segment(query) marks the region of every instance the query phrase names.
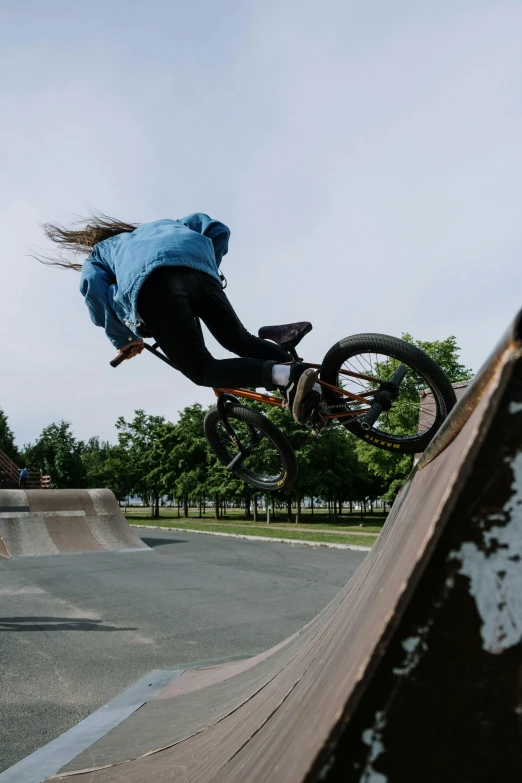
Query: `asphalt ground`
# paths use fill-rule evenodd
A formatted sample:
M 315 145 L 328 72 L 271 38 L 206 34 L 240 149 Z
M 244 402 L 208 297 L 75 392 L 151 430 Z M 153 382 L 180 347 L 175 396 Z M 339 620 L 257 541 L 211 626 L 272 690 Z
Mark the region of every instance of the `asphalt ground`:
M 68 729 L 154 669 L 171 668 L 180 664 L 260 652 L 280 642 L 315 616 L 331 600 L 359 566 L 367 553 L 169 532 L 136 529 L 153 550 L 130 553 L 109 552 L 0 560 L 0 772 Z

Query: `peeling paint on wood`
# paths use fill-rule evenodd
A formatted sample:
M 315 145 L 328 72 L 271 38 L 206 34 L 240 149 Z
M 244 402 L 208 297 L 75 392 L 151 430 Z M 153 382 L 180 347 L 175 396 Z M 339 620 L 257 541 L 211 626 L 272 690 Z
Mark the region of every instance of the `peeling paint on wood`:
M 481 635 L 484 649 L 489 653 L 498 654 L 520 642 L 522 636 L 522 451 L 514 459 L 510 465 L 513 473 L 512 496 L 499 513 L 486 516 L 476 521 L 483 530 L 483 540 L 480 546 L 473 542 L 464 542 L 455 556 L 461 564 L 459 573 L 469 577 L 469 589 L 475 601 L 482 622 Z

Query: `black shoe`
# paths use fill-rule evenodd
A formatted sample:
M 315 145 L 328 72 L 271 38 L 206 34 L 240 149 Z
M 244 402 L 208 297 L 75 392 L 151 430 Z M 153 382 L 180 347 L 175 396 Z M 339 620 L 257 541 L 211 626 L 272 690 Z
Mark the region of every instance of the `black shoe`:
M 317 379 L 318 372 L 304 364 L 295 362 L 291 367 L 289 382 L 285 387 L 281 387 L 281 390 L 296 422 L 302 424 L 306 422 L 307 409 L 306 405 Z

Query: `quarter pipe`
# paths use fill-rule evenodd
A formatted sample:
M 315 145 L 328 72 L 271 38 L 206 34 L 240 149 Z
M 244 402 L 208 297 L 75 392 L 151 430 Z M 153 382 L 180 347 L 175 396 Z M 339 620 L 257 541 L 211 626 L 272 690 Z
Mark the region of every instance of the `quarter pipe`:
M 0 556 L 9 557 L 36 556 L 114 550 L 148 549 L 132 530 L 122 514 L 114 494 L 107 489 L 63 490 L 0 490 Z

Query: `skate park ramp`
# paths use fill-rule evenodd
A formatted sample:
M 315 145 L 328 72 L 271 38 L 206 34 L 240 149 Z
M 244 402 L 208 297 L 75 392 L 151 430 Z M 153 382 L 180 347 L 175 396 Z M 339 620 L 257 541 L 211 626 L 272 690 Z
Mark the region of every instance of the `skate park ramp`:
M 299 783 L 364 780 L 365 783 L 475 783 L 477 781 L 522 780 L 522 318 L 520 314 L 418 462 L 393 507 L 373 550 L 347 585 L 309 625 L 257 659 L 187 668 L 149 698 L 141 697 L 136 708 L 106 729 L 103 725 L 103 710 L 117 712 L 110 704 L 87 719 L 100 720 L 80 742 L 64 743 L 53 760 L 53 742 L 32 756 L 33 768 L 41 760 L 40 779 L 23 775 L 4 779 L 32 783 L 41 779 L 71 783 Z
M 106 489 L 63 489 L 5 490 L 0 490 L 0 555 L 8 558 L 117 550 L 124 551 L 148 548 L 131 529 L 121 511 L 113 493 Z

